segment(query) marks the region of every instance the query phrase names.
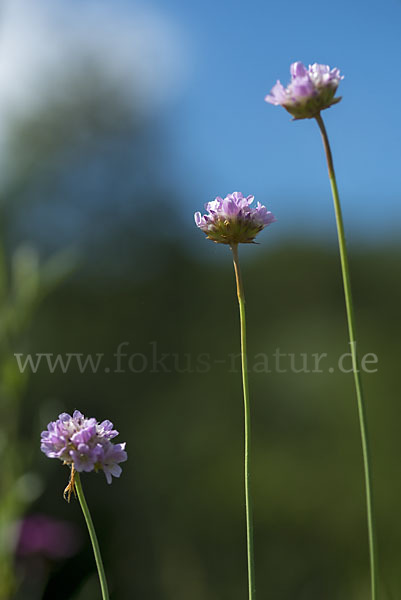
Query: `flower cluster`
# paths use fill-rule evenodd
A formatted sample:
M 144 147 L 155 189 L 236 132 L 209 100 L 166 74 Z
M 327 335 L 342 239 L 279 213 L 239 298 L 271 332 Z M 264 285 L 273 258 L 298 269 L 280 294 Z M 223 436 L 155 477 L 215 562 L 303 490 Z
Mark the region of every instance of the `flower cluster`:
M 207 235 L 207 238 L 217 243 L 222 243 L 230 245 L 240 243 L 252 243 L 256 235 L 269 224 L 275 221 L 274 215 L 258 202 L 255 209 L 250 207 L 251 203 L 255 200 L 253 196 L 244 197 L 241 192 L 235 192 L 223 198 L 218 197 L 214 200 L 205 204 L 205 208 L 208 213 L 202 216 L 200 212 L 196 212 L 194 216 L 196 225 Z
M 330 69 L 330 66 L 317 64 L 309 65 L 308 69 L 300 62 L 296 62 L 291 65 L 291 74 L 292 78 L 290 83 L 285 89 L 279 80 L 270 92 L 265 98 L 266 102 L 276 105 L 281 105 L 296 119 L 311 118 L 315 117 L 323 110 L 340 101 L 342 97 L 334 97 L 339 83 L 343 79 L 338 68 Z
M 73 465 L 77 472 L 86 472 L 103 470 L 109 484 L 112 480 L 112 476 L 119 477 L 122 470 L 118 464 L 127 460 L 127 454 L 125 450 L 125 443 L 114 444 L 110 441 L 119 434 L 113 427 L 113 425 L 108 419 L 100 423 L 94 418 L 85 418 L 81 412 L 76 410 L 72 417 L 66 413 L 60 414 L 57 421 L 49 423 L 47 430 L 41 433 L 41 450 L 50 458 L 58 458 L 66 464 Z

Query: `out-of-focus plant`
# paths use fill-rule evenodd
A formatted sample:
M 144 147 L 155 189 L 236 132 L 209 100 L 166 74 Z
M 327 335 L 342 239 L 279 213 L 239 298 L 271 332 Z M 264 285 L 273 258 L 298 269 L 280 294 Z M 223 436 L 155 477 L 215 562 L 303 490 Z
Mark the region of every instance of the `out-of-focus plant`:
M 49 259 L 41 264 L 36 250 L 32 247 L 23 244 L 13 253 L 8 266 L 3 247 L 0 254 L 0 452 L 2 466 L 0 480 L 0 600 L 9 599 L 17 584 L 14 569 L 14 551 L 17 540 L 17 523 L 31 502 L 41 493 L 41 481 L 31 470 L 31 461 L 35 442 L 23 435 L 21 431 L 22 401 L 28 380 L 28 372 L 21 373 L 14 356 L 14 351 L 17 343 L 21 343 L 29 327 L 38 306 L 46 295 L 69 273 L 73 265 L 73 256 L 69 253 L 62 253 Z

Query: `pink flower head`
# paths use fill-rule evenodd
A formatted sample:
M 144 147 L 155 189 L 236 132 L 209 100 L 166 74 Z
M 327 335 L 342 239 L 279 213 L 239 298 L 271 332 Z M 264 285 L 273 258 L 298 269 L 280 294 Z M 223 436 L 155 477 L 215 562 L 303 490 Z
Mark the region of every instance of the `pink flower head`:
M 251 196 L 245 197 L 239 191 L 228 195 L 224 198 L 218 197 L 214 200 L 205 204 L 207 214 L 203 215 L 199 212 L 195 213 L 194 217 L 196 225 L 207 235 L 207 238 L 217 243 L 231 244 L 244 243 L 252 243 L 257 234 L 268 225 L 276 220 L 274 215 L 258 202 L 256 207 L 250 207 L 255 197 Z
M 127 454 L 125 450 L 125 443 L 115 444 L 110 441 L 119 434 L 108 419 L 100 423 L 94 418 L 85 418 L 81 412 L 76 410 L 71 417 L 68 413 L 62 413 L 56 421 L 49 423 L 47 430 L 41 433 L 41 450 L 50 458 L 58 458 L 66 464 L 73 465 L 77 472 L 86 472 L 103 470 L 108 483 L 112 483 L 112 476 L 119 477 L 121 473 L 120 463 L 127 460 Z
M 300 62 L 296 62 L 291 65 L 290 71 L 291 73 L 291 80 L 286 89 L 278 80 L 270 93 L 265 97 L 265 101 L 272 104 L 283 106 L 295 119 L 312 118 L 316 117 L 321 111 L 340 101 L 342 97 L 334 97 L 339 83 L 344 78 L 340 74 L 339 69 L 315 63 L 307 68 Z

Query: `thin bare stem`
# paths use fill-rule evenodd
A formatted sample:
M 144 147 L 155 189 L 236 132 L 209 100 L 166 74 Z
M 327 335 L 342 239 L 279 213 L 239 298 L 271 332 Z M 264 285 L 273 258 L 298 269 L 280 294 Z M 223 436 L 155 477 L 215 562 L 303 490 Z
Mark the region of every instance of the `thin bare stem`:
M 364 465 L 368 531 L 371 577 L 371 600 L 377 600 L 378 596 L 377 556 L 373 499 L 371 463 L 366 414 L 356 343 L 355 324 L 348 259 L 342 213 L 331 150 L 325 126 L 320 113 L 316 118 L 322 137 L 327 161 L 329 176 L 335 211 L 341 264 L 350 344 L 352 360 L 352 365 L 358 408 Z
M 244 405 L 245 427 L 245 440 L 244 463 L 245 487 L 246 521 L 247 540 L 248 584 L 249 600 L 255 600 L 256 596 L 254 559 L 253 523 L 252 506 L 252 499 L 250 487 L 250 449 L 251 429 L 250 406 L 247 360 L 246 329 L 245 299 L 244 290 L 238 254 L 238 244 L 233 244 L 231 247 L 234 265 L 240 314 L 241 342 L 241 359 Z
M 107 583 L 99 545 L 90 512 L 85 498 L 79 473 L 75 471 L 74 483 L 77 495 L 84 515 L 92 545 L 99 577 L 102 595 L 102 600 L 109 600 L 109 595 Z

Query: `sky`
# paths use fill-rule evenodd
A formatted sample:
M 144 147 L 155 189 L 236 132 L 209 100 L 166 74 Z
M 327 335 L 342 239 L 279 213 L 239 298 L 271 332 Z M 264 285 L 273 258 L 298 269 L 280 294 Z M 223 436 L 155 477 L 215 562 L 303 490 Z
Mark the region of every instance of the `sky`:
M 333 149 L 347 226 L 366 240 L 399 235 L 401 218 L 401 150 L 400 146 L 401 118 L 397 100 L 401 92 L 401 78 L 397 76 L 401 54 L 401 2 L 395 0 L 352 2 L 341 0 L 334 3 L 310 2 L 214 2 L 207 0 L 201 2 L 163 1 L 153 3 L 179 23 L 190 40 L 193 69 L 177 110 L 173 125 L 177 130 L 177 152 L 186 165 L 184 171 L 194 173 L 195 180 L 181 182 L 190 197 L 201 195 L 208 198 L 238 189 L 268 204 L 286 230 L 319 226 L 323 236 L 333 220 L 323 153 L 316 123 L 310 120 L 293 122 L 284 109 L 266 104 L 263 98 L 277 79 L 288 82 L 290 63 L 300 60 L 307 64 L 317 62 L 339 67 L 344 76 L 339 91 L 343 102 L 323 113 Z
M 338 92 L 344 99 L 323 114 L 331 140 L 347 230 L 365 242 L 398 239 L 401 228 L 400 115 L 401 0 L 320 2 L 316 0 L 277 2 L 258 0 L 238 1 L 136 0 L 58 0 L 4 0 L 0 47 L 0 116 L 6 113 L 8 103 L 17 106 L 35 102 L 37 81 L 44 69 L 62 65 L 71 54 L 71 39 L 104 57 L 104 68 L 113 68 L 116 76 L 128 86 L 132 73 L 141 80 L 144 93 L 144 107 L 162 118 L 169 146 L 169 160 L 166 171 L 190 222 L 194 211 L 213 198 L 236 190 L 251 194 L 273 211 L 279 222 L 271 236 L 316 234 L 324 238 L 333 227 L 333 214 L 324 156 L 316 123 L 312 119 L 294 122 L 284 109 L 264 103 L 264 98 L 276 81 L 288 82 L 290 64 L 299 59 L 306 64 L 317 62 L 339 67 L 344 77 Z

